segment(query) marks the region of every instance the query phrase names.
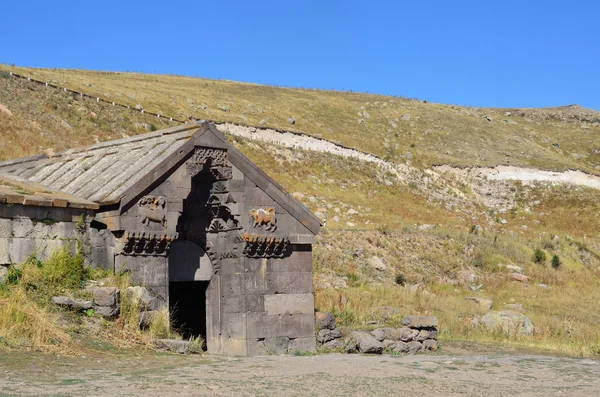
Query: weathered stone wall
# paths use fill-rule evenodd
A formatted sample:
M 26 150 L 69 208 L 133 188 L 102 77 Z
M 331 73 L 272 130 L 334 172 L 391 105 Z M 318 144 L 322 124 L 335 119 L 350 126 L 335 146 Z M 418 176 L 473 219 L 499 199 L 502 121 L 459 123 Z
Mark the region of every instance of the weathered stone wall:
M 111 266 L 106 251 L 106 241 L 108 233 L 104 230 L 97 230 L 90 227 L 90 223 L 93 218 L 93 213 L 88 210 L 61 208 L 0 204 L 0 267 L 0 276 L 6 273 L 6 267 L 12 264 L 19 264 L 25 262 L 31 255 L 41 260 L 45 260 L 55 251 L 67 246 L 75 253 L 78 241 L 84 244 L 87 265 L 103 267 Z

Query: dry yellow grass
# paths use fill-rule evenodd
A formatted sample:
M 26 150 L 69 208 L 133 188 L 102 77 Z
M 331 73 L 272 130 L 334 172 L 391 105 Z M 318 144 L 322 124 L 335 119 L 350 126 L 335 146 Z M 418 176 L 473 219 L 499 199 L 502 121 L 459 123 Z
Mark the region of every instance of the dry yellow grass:
M 0 70 L 10 71 L 131 106 L 142 105 L 146 110 L 187 120 L 189 116 L 216 121 L 227 121 L 304 132 L 397 161 L 405 162 L 405 152 L 410 152 L 415 165 L 448 164 L 464 166 L 508 164 L 553 169 L 579 169 L 598 174 L 595 167 L 600 159 L 600 123 L 600 113 L 573 108 L 561 108 L 553 110 L 519 109 L 479 109 L 428 103 L 403 98 L 344 92 L 283 88 L 251 84 L 167 75 L 157 75 L 57 69 L 37 69 L 0 65 Z M 287 120 L 292 116 L 296 120 L 294 125 Z M 576 120 L 571 116 L 581 114 Z

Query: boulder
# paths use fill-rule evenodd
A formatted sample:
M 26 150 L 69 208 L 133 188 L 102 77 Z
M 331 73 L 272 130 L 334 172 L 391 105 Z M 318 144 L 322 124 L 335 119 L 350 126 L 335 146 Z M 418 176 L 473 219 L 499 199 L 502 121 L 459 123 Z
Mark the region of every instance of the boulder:
M 190 350 L 190 341 L 167 339 L 156 339 L 151 341 L 157 348 L 183 354 Z
M 317 338 L 316 336 L 317 341 L 321 343 L 325 343 L 330 341 L 334 339 L 342 338 L 342 334 L 340 330 L 336 328 L 332 330 L 328 329 L 321 329 L 317 334 Z
M 339 339 L 334 339 L 325 343 L 322 347 L 329 350 L 345 348 L 343 347 L 345 346 L 343 341 Z
M 508 264 L 507 266 L 506 264 L 506 269 L 522 274 L 524 273 L 524 269 L 523 268 L 519 266 L 513 265 Z
M 409 352 L 409 344 L 401 341 L 397 341 L 392 344 L 390 344 L 387 348 L 393 352 L 394 353 L 405 353 Z
M 408 316 L 402 319 L 402 325 L 407 326 L 413 328 L 423 328 L 438 327 L 438 318 L 435 316 Z
M 436 340 L 432 339 L 429 339 L 422 342 L 423 348 L 426 350 L 431 350 L 433 351 L 438 349 L 438 343 Z
M 467 297 L 464 299 L 477 303 L 481 309 L 486 310 L 490 310 L 492 307 L 493 302 L 491 299 L 476 297 Z
M 483 316 L 480 321 L 486 328 L 492 331 L 499 330 L 508 335 L 520 335 L 529 336 L 533 334 L 534 327 L 530 320 L 521 313 L 508 310 L 498 311 L 490 312 Z
M 54 304 L 70 309 L 80 311 L 84 311 L 93 308 L 93 302 L 79 299 L 74 299 L 64 296 L 56 296 L 51 299 Z
M 394 330 L 393 328 L 381 328 L 371 331 L 371 335 L 377 340 L 381 342 L 385 340 L 386 339 L 391 339 L 390 335 L 391 336 Z
M 510 278 L 514 280 L 522 282 L 526 282 L 528 281 L 528 277 L 526 275 L 519 273 L 514 273 L 514 272 L 509 274 Z
M 399 340 L 406 342 L 414 340 L 419 334 L 419 331 L 417 330 L 406 327 L 401 327 L 403 328 L 398 329 L 397 338 L 393 338 L 397 336 L 395 335 L 391 335 L 393 336 L 389 338 Z
M 420 342 L 414 341 L 407 343 L 408 348 L 408 352 L 413 354 L 423 350 L 424 349 L 423 345 Z
M 317 328 L 322 329 L 328 329 L 332 330 L 336 328 L 336 323 L 334 315 L 330 312 L 316 312 L 315 315 L 315 321 Z
M 366 332 L 359 331 L 355 331 L 350 334 L 349 338 L 349 342 L 347 345 L 355 346 L 355 349 L 359 352 L 365 354 L 379 354 L 383 351 L 383 347 L 382 343 L 378 341 L 372 336 Z
M 13 115 L 13 113 L 5 106 L 1 104 L 0 105 L 0 113 L 9 117 L 12 117 Z
M 372 268 L 378 271 L 383 271 L 387 269 L 387 267 L 379 257 L 375 256 L 369 258 L 368 263 Z
M 119 311 L 118 307 L 114 306 L 94 306 L 94 309 L 95 313 L 103 317 L 109 318 L 113 318 L 119 315 Z
M 421 329 L 423 330 L 420 330 L 418 335 L 416 336 L 415 340 L 417 341 L 421 341 L 421 342 L 431 338 L 431 334 L 429 330 L 425 329 Z
M 151 294 L 145 287 L 141 286 L 133 286 L 127 288 L 126 293 L 128 298 L 133 302 L 137 302 L 140 310 L 145 310 L 156 309 L 153 304 L 154 298 Z
M 96 288 L 93 292 L 93 301 L 95 305 L 100 306 L 116 306 L 119 302 L 119 298 L 120 294 L 119 290 L 115 287 L 102 287 Z

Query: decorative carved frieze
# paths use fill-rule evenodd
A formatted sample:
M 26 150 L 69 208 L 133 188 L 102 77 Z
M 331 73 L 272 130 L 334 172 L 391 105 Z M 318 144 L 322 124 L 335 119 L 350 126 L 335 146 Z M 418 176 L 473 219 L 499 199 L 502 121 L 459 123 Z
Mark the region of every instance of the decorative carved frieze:
M 250 217 L 254 228 L 261 228 L 266 231 L 273 232 L 277 228 L 276 221 L 276 216 L 274 208 L 261 208 L 250 210 Z
M 197 174 L 210 159 L 210 165 L 211 169 L 229 168 L 229 172 L 231 172 L 231 168 L 227 166 L 227 151 L 221 149 L 205 148 L 197 147 L 191 159 L 188 161 L 186 166 L 188 175 L 192 176 Z
M 175 233 L 158 233 L 143 231 L 126 231 L 122 237 L 122 246 L 121 253 L 128 255 L 136 255 L 163 256 L 167 254 L 173 241 L 177 239 L 178 235 Z
M 265 257 L 274 257 L 278 258 L 283 257 L 286 255 L 289 244 L 289 239 L 286 237 L 261 236 L 245 233 L 241 236 L 245 243 L 243 254 L 248 257 L 254 258 Z
M 166 226 L 166 198 L 162 196 L 145 196 L 140 199 L 139 204 L 139 208 L 138 213 L 142 220 L 142 224 L 146 225 L 146 226 L 150 224 L 150 222 L 160 223 L 162 226 Z

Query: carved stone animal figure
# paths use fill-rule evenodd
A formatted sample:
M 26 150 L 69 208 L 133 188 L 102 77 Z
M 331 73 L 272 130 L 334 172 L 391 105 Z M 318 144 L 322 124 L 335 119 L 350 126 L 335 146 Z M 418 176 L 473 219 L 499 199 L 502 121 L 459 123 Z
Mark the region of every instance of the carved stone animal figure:
M 276 228 L 276 219 L 275 212 L 274 208 L 261 208 L 259 209 L 254 209 L 250 211 L 250 215 L 254 222 L 253 227 L 263 227 L 267 231 L 274 231 Z
M 142 223 L 145 225 L 149 225 L 150 221 L 155 222 L 165 226 L 166 222 L 166 214 L 165 207 L 166 201 L 164 197 L 160 196 L 157 197 L 153 196 L 145 196 L 140 200 L 139 205 L 139 209 L 138 213 L 142 218 Z

